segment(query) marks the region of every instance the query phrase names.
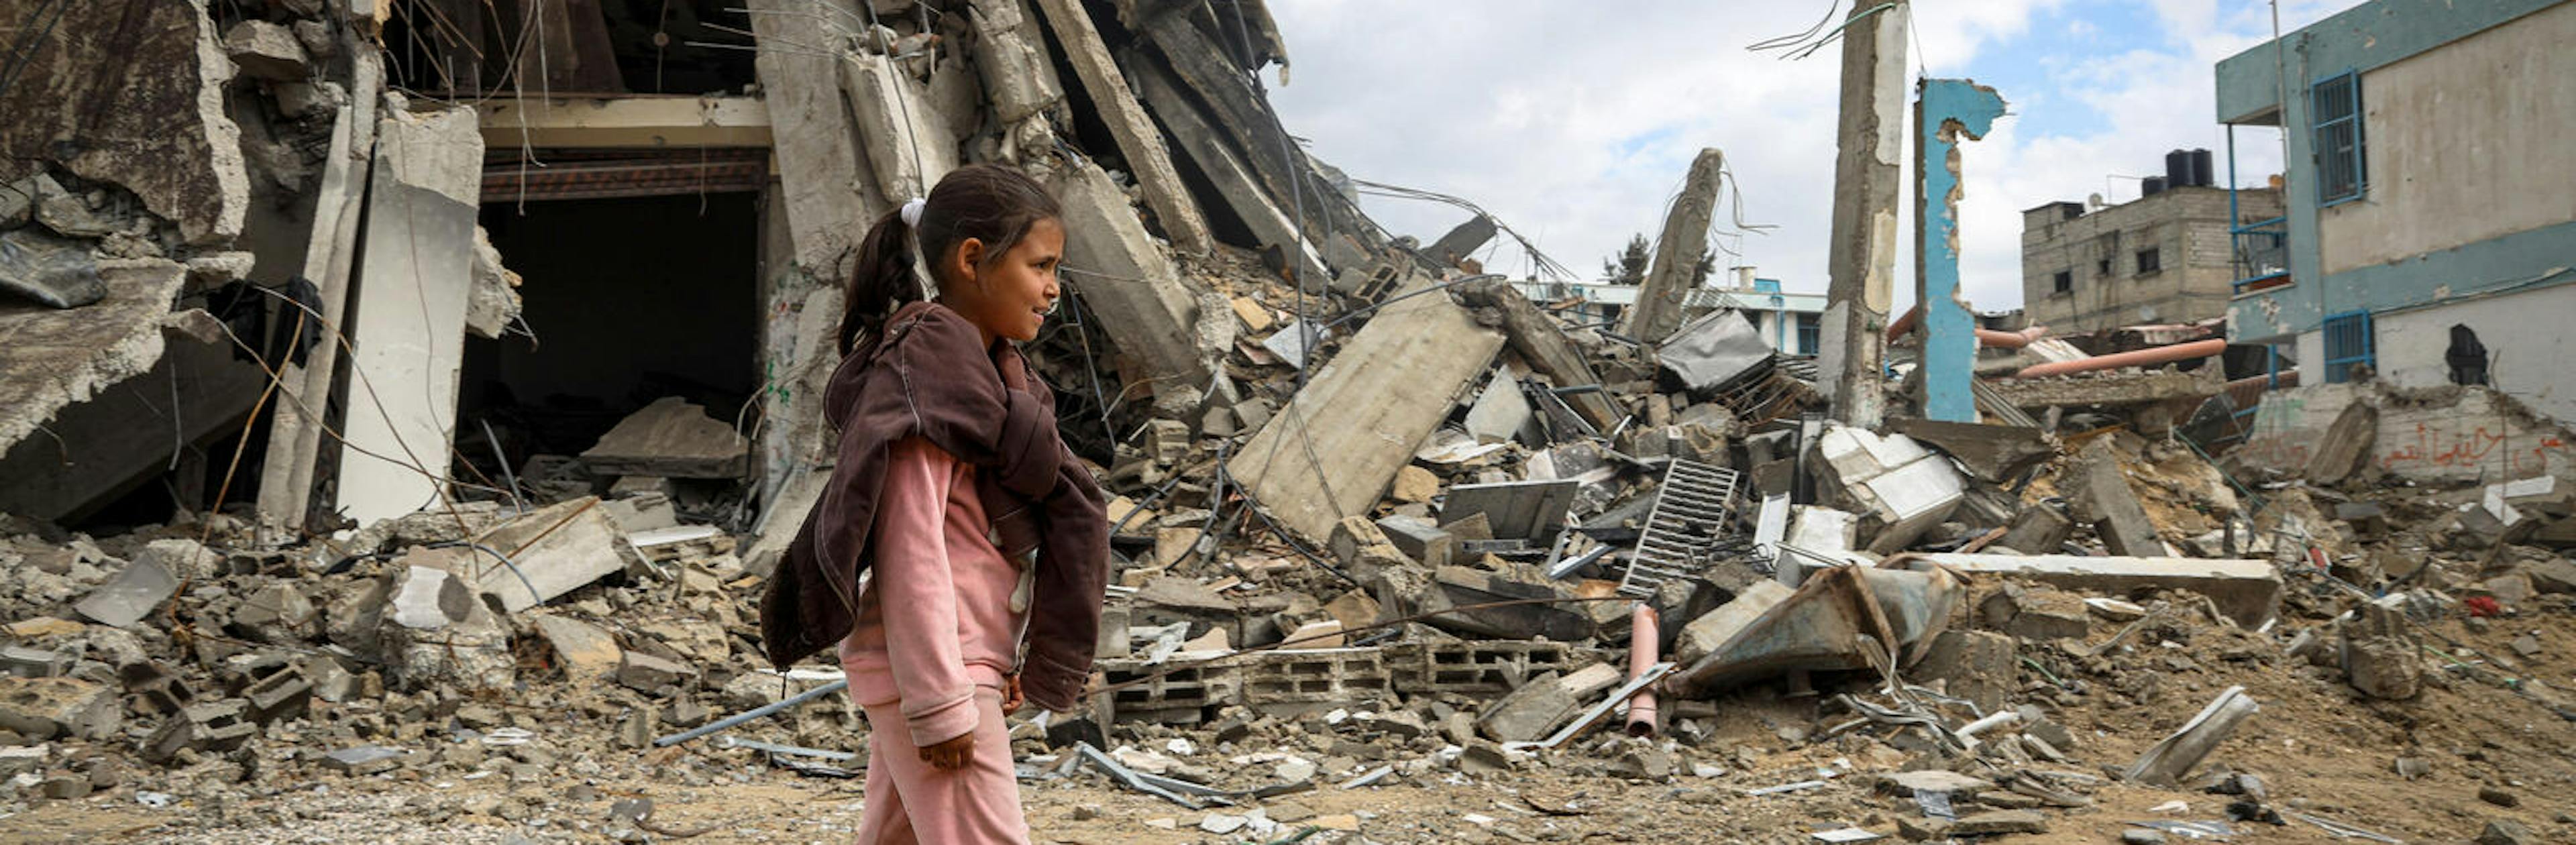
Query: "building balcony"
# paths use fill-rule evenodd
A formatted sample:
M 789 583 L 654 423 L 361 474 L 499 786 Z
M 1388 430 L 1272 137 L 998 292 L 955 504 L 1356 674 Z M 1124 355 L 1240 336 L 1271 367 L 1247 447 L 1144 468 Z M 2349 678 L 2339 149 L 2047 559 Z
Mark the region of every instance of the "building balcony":
M 2288 268 L 2287 217 L 2276 217 L 2271 219 L 2238 225 L 2231 228 L 2231 248 L 2235 279 L 2231 287 L 2235 295 L 2243 295 L 2291 285 L 2293 281 Z

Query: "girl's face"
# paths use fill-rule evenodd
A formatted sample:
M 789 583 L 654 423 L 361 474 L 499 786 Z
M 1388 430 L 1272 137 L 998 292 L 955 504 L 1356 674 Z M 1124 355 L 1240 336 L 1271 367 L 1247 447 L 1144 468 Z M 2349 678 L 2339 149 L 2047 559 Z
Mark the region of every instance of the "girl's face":
M 997 261 L 987 262 L 984 242 L 970 238 L 959 244 L 946 275 L 960 281 L 942 290 L 942 300 L 974 324 L 987 336 L 1032 341 L 1061 294 L 1057 272 L 1064 248 L 1065 232 L 1059 220 L 1044 217 L 1032 223 L 1024 235 Z

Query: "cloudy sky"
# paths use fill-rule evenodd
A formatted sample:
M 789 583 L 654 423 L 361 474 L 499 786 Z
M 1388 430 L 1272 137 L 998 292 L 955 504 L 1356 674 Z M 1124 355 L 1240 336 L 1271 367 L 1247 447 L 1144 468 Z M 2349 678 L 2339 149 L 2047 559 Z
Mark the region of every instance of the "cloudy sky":
M 1576 273 L 1590 276 L 1634 233 L 1654 236 L 1691 160 L 1702 147 L 1719 147 L 1740 187 L 1743 223 L 1773 225 L 1765 234 L 1735 234 L 1728 196 L 1719 215 L 1720 267 L 1749 263 L 1794 291 L 1824 292 L 1832 189 L 1839 44 L 1797 61 L 1745 49 L 1756 41 L 1805 31 L 1827 13 L 1827 0 L 1771 2 L 1652 0 L 1599 4 L 1536 0 L 1269 0 L 1293 61 L 1287 85 L 1265 72 L 1274 105 L 1313 153 L 1358 178 L 1462 196 L 1487 209 Z M 2020 307 L 2019 210 L 2099 192 L 2115 203 L 2137 197 L 2137 176 L 2162 173 L 2162 153 L 2175 148 L 2211 148 L 2226 179 L 2225 130 L 2214 122 L 2212 68 L 2217 61 L 2269 39 L 2270 4 L 2236 0 L 1914 0 L 1908 75 L 1969 78 L 1998 88 L 2009 114 L 1964 152 L 1963 279 L 1979 311 Z M 1368 212 L 1391 231 L 1431 240 L 1468 216 L 1454 206 L 1367 196 Z M 2277 132 L 2238 132 L 2238 178 L 2255 185 L 2280 168 Z M 2360 0 L 2280 0 L 2284 33 L 2355 5 Z M 1517 247 L 1501 246 L 1484 256 L 1488 269 L 1521 275 L 1530 267 Z M 1899 301 L 1911 302 L 1911 249 L 1900 261 Z M 1904 230 L 1911 233 L 1910 171 Z

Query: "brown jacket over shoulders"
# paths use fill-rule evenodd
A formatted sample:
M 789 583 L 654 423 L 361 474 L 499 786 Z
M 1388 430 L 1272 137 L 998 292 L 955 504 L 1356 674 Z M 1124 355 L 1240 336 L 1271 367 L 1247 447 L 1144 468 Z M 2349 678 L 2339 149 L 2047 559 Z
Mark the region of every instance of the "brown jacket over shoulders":
M 1005 556 L 1036 552 L 1035 582 L 1019 683 L 1029 701 L 1052 710 L 1073 710 L 1090 672 L 1108 573 L 1108 527 L 1103 499 L 1095 481 L 1060 440 L 1050 392 L 1007 342 L 986 349 L 975 326 L 945 306 L 919 301 L 896 310 L 880 333 L 849 353 L 834 372 L 825 393 L 826 412 L 840 432 L 833 474 L 769 583 L 760 611 L 765 656 L 779 669 L 834 645 L 855 626 L 859 575 L 868 568 L 871 530 L 891 447 L 916 435 L 976 468 L 977 492 L 992 520 L 991 535 Z

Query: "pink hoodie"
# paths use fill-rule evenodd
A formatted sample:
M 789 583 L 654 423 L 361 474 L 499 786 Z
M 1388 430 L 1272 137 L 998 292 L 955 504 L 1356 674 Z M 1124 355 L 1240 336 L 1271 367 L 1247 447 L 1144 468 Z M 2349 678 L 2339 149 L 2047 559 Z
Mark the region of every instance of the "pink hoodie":
M 979 719 L 974 697 L 978 686 L 999 688 L 1015 667 L 1026 620 L 1025 565 L 1006 559 L 984 532 L 989 521 L 975 490 L 973 468 L 922 438 L 914 436 L 896 443 L 889 458 L 873 535 L 874 569 L 861 589 L 856 629 L 838 648 L 854 700 L 870 708 L 898 702 L 914 746 L 927 747 L 974 730 Z

